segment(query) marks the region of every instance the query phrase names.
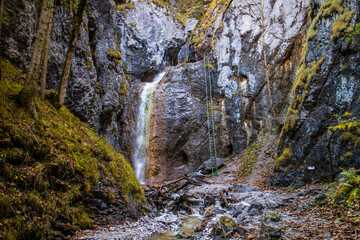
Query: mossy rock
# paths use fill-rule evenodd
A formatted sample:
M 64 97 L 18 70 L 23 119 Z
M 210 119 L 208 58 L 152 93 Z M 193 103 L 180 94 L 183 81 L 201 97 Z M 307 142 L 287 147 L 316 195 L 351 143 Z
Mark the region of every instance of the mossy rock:
M 49 101 L 52 105 L 58 108 L 60 107 L 58 99 L 59 99 L 59 96 L 58 91 L 54 90 L 46 90 L 45 93 L 45 99 Z
M 236 226 L 236 224 L 234 220 L 232 218 L 224 216 L 225 217 L 221 217 L 220 222 L 223 227 L 228 228 L 232 228 Z

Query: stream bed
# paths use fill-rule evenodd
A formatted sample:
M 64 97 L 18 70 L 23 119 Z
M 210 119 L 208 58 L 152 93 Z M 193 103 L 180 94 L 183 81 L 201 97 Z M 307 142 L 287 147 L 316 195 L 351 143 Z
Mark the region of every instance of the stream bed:
M 170 196 L 164 203 L 164 207 L 133 222 L 126 222 L 120 225 L 84 231 L 78 234 L 74 239 L 147 239 L 151 240 L 186 239 L 200 239 L 204 240 L 211 239 L 302 239 L 311 236 L 315 239 L 332 239 L 330 231 L 323 226 L 325 219 L 318 215 L 310 213 L 318 200 L 324 198 L 323 189 L 319 187 L 302 189 L 291 192 L 285 192 L 273 190 L 258 190 L 254 188 L 239 184 L 208 183 L 200 186 L 189 186 Z M 183 196 L 190 200 L 185 204 L 191 208 L 181 209 L 178 198 Z

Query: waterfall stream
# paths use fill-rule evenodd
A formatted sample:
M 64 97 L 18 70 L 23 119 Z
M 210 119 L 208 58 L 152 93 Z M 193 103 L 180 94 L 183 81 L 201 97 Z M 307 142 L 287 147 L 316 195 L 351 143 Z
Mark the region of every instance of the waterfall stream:
M 148 162 L 149 137 L 150 118 L 153 93 L 157 85 L 166 73 L 164 72 L 157 74 L 152 82 L 146 83 L 144 85 L 140 97 L 140 104 L 137 118 L 137 122 L 135 132 L 136 139 L 133 158 L 134 168 L 136 176 L 141 184 L 145 183 L 145 169 Z

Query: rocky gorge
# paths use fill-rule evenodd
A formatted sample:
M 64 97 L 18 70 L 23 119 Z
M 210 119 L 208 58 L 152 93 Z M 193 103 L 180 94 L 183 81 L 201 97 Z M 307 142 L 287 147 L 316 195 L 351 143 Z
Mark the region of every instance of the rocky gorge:
M 70 111 L 82 121 L 86 122 L 118 152 L 122 154 L 135 170 L 137 151 L 147 156 L 141 174 L 149 186 L 161 186 L 166 182 L 198 172 L 210 158 L 206 101 L 206 66 L 213 89 L 212 94 L 217 157 L 232 166 L 241 155 L 262 137 L 271 134 L 276 135 L 276 143 L 270 151 L 277 155 L 267 169 L 266 182 L 270 187 L 287 187 L 292 189 L 334 180 L 345 169 L 360 169 L 359 134 L 359 101 L 360 95 L 359 74 L 359 37 L 358 31 L 360 2 L 353 0 L 233 0 L 194 1 L 88 0 L 71 68 L 65 104 Z M 31 57 L 31 50 L 40 11 L 38 0 L 2 0 L 6 20 L 2 20 L 0 43 L 0 56 L 25 73 Z M 58 90 L 73 23 L 74 11 L 66 1 L 55 1 L 56 5 L 53 18 L 46 83 L 47 90 Z M 277 205 L 299 196 L 303 192 L 277 197 L 275 192 L 258 193 L 256 189 L 251 189 L 249 195 L 234 197 L 234 204 L 253 195 L 261 194 L 275 200 Z M 163 74 L 152 93 L 147 95 L 144 119 L 138 119 L 143 87 L 154 80 L 159 74 Z M 136 146 L 138 135 L 145 133 L 145 145 Z M 243 215 L 235 213 L 238 206 L 233 206 L 233 211 L 228 209 L 232 218 Z M 139 121 L 143 121 L 146 130 L 135 131 Z M 203 189 L 195 193 L 205 199 L 206 194 Z M 234 190 L 239 183 L 225 182 Z M 229 195 L 241 192 L 227 189 Z M 323 192 L 317 188 L 315 197 Z M 269 206 L 264 203 L 259 211 Z
M 273 185 L 300 185 L 327 178 L 327 155 L 326 146 L 330 134 L 327 128 L 336 120 L 331 119 L 333 114 L 340 115 L 347 111 L 356 115 L 358 103 L 357 62 L 358 57 L 356 41 L 346 42 L 345 30 L 332 28 L 349 10 L 352 16 L 347 18 L 346 26 L 354 26 L 357 21 L 358 5 L 353 1 L 330 2 L 318 1 L 264 1 L 263 11 L 265 32 L 263 42 L 258 2 L 234 1 L 212 2 L 200 22 L 192 18 L 182 19 L 167 7 L 156 2 L 137 1 L 120 4 L 110 1 L 89 1 L 89 8 L 85 18 L 72 67 L 68 92 L 66 100 L 68 108 L 83 120 L 88 122 L 118 150 L 130 159 L 133 153 L 134 131 L 140 88 L 143 82 L 151 81 L 160 70 L 168 73 L 160 83 L 154 95 L 155 107 L 152 113 L 151 122 L 148 177 L 164 181 L 170 175 L 177 176 L 197 170 L 201 163 L 208 159 L 204 103 L 203 64 L 201 60 L 205 54 L 210 56 L 213 68 L 211 72 L 214 88 L 214 107 L 219 157 L 225 158 L 242 151 L 261 134 L 268 132 L 278 124 L 283 133 L 281 137 L 282 149 L 291 148 L 292 158 L 288 165 L 294 166 L 292 171 L 284 172 L 282 166 L 270 180 Z M 2 57 L 25 69 L 35 28 L 36 16 L 34 1 L 12 2 L 5 2 L 5 9 L 10 18 L 15 20 L 4 24 L 1 47 Z M 71 28 L 71 13 L 67 7 L 61 5 L 56 8 L 51 39 L 47 86 L 56 90 Z M 335 137 L 332 144 L 332 155 L 335 160 L 350 150 Z M 354 154 L 342 162 L 334 162 L 336 169 L 341 166 L 358 167 L 355 150 Z M 266 84 L 266 67 L 270 74 L 270 86 L 276 117 L 272 116 Z M 266 46 L 267 66 L 264 66 L 263 46 Z M 301 77 L 299 71 L 310 71 L 316 71 Z M 315 166 L 315 171 L 307 171 L 307 166 Z M 298 104 L 293 103 L 295 98 L 301 98 Z M 315 70 L 314 60 L 319 64 Z M 167 171 L 170 165 L 176 167 Z

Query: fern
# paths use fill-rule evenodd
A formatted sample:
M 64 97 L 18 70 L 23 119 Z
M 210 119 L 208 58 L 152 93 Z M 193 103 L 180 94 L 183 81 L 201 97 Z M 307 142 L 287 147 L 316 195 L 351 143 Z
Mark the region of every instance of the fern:
M 351 170 L 344 171 L 341 173 L 344 177 L 339 180 L 341 182 L 335 189 L 333 195 L 332 193 L 332 198 L 333 204 L 341 203 L 345 203 L 348 206 L 352 206 L 357 205 L 358 207 L 360 200 L 360 175 L 357 175 L 357 171 L 354 169 L 349 169 Z

